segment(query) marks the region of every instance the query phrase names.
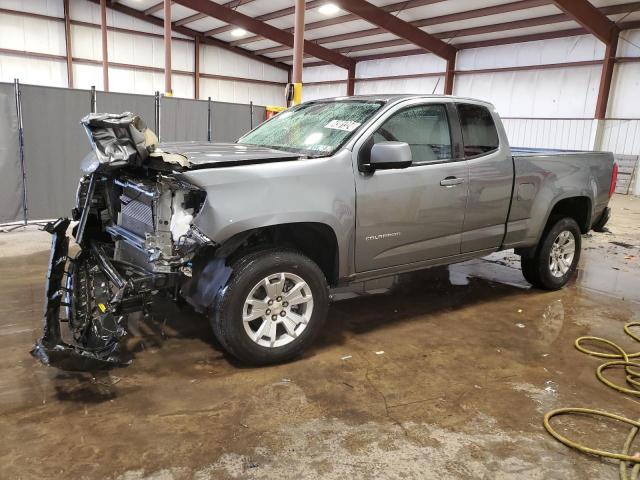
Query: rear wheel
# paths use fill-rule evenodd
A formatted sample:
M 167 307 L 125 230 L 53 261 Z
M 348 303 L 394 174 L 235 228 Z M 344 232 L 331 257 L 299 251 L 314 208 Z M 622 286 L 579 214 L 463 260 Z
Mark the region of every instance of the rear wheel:
M 569 280 L 576 270 L 580 255 L 581 243 L 581 234 L 579 226 L 574 219 L 567 217 L 555 219 L 551 227 L 546 230 L 540 244 L 533 250 L 521 256 L 522 271 L 526 280 L 536 287 L 548 290 L 556 290 L 562 288 Z
M 220 295 L 210 318 L 213 330 L 220 343 L 229 353 L 245 363 L 259 365 L 283 362 L 298 356 L 313 340 L 321 329 L 327 313 L 329 298 L 326 280 L 322 272 L 314 262 L 297 251 L 274 249 L 250 254 L 234 262 L 230 279 Z

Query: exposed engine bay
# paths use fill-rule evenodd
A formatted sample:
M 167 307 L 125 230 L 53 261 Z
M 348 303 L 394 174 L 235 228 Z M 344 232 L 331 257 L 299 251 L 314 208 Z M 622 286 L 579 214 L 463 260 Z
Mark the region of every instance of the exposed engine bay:
M 192 260 L 198 250 L 213 243 L 192 224 L 205 199 L 205 192 L 174 177 L 185 166 L 185 159 L 179 155 L 167 154 L 159 150 L 157 139 L 139 118 L 131 114 L 113 115 L 92 114 L 81 120 L 93 149 L 84 162 L 85 175 L 79 183 L 72 220 L 77 221 L 72 233 L 81 250 L 74 258 L 69 258 L 69 239 L 65 234 L 72 221 L 64 217 L 44 227 L 53 237 L 47 285 L 43 336 L 31 352 L 44 363 L 69 370 L 90 370 L 123 365 L 119 352 L 119 341 L 127 332 L 127 314 L 136 311 L 148 311 L 152 297 L 161 291 L 176 295 L 181 284 L 191 276 Z M 60 323 L 66 323 L 69 331 L 63 335 Z

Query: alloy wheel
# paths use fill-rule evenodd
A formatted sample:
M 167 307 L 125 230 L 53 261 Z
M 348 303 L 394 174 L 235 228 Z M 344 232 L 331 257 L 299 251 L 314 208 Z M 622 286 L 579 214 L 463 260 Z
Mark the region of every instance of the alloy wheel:
M 306 328 L 311 318 L 313 311 L 313 297 L 310 287 L 300 276 L 287 272 L 280 272 L 268 276 L 259 281 L 251 290 L 243 305 L 242 318 L 245 331 L 251 340 L 261 346 L 271 348 L 284 346 L 295 340 Z

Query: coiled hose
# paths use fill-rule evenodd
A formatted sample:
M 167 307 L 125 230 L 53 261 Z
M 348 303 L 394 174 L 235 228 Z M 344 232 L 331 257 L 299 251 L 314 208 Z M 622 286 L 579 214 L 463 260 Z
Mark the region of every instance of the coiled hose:
M 543 424 L 548 433 L 565 445 L 584 453 L 619 460 L 619 475 L 621 480 L 638 480 L 640 473 L 640 455 L 630 455 L 631 446 L 640 428 L 640 421 L 635 421 L 628 418 L 604 411 L 581 408 L 561 408 L 548 412 L 544 417 Z M 640 351 L 635 353 L 628 353 L 616 343 L 600 337 L 585 336 L 576 339 L 575 346 L 579 351 L 592 356 L 611 360 L 599 366 L 596 371 L 597 378 L 607 386 L 619 392 L 640 397 L 640 363 L 631 362 L 631 359 L 640 357 Z M 551 417 L 572 414 L 598 416 L 613 419 L 633 426 L 628 434 L 621 453 L 616 453 L 590 448 L 565 437 L 552 428 L 550 421 Z M 612 367 L 624 367 L 629 387 L 620 386 L 605 377 L 603 372 Z M 584 342 L 603 344 L 619 353 L 609 353 L 587 349 L 583 346 Z M 640 343 L 640 337 L 631 332 L 630 328 L 640 326 L 640 322 L 632 322 L 624 326 L 625 333 L 636 341 Z M 628 476 L 629 464 L 632 464 L 631 475 Z

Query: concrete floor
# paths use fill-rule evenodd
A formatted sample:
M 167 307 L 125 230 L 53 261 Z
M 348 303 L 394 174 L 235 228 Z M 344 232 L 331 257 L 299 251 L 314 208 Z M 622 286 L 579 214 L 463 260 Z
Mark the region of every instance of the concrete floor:
M 594 371 L 600 361 L 578 353 L 572 343 L 580 335 L 602 335 L 637 350 L 622 332 L 623 323 L 640 320 L 640 198 L 615 197 L 611 233 L 586 236 L 578 277 L 565 290 L 550 293 L 530 289 L 519 272 L 518 257 L 508 253 L 404 277 L 392 293 L 340 301 L 331 306 L 327 327 L 319 342 L 297 362 L 268 368 L 242 368 L 220 352 L 204 319 L 164 304 L 153 322 L 138 324 L 130 345 L 139 347 L 132 366 L 96 377 L 66 373 L 40 365 L 27 354 L 39 333 L 49 236 L 40 232 L 0 234 L 0 478 L 175 479 L 372 479 L 617 479 L 617 465 L 573 452 L 550 438 L 542 427 L 543 412 L 562 405 L 605 409 L 636 418 L 640 403 L 606 388 L 595 379 Z M 590 445 L 620 450 L 627 428 L 606 422 L 569 419 L 561 421 Z

